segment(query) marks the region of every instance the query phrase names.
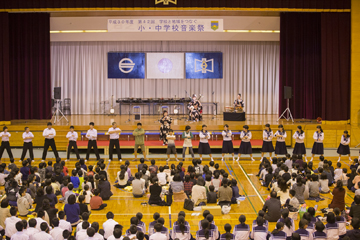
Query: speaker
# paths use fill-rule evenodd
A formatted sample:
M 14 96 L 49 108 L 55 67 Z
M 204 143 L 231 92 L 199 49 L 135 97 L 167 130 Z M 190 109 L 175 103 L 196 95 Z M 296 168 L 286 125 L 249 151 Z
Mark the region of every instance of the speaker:
M 54 99 L 57 100 L 61 100 L 61 87 L 55 87 L 54 90 Z
M 286 86 L 284 86 L 284 99 L 291 99 L 292 97 L 292 87 Z

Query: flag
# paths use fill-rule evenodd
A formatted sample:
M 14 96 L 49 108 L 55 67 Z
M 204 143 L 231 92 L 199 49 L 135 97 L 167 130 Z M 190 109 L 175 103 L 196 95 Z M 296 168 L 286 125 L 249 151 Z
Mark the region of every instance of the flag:
M 147 53 L 147 79 L 180 79 L 184 78 L 184 53 Z
M 186 78 L 189 79 L 216 78 L 223 78 L 223 67 L 222 52 L 204 52 L 202 53 L 185 53 L 186 71 Z
M 133 79 L 145 79 L 145 53 L 134 53 L 114 52 L 108 52 L 108 78 Z

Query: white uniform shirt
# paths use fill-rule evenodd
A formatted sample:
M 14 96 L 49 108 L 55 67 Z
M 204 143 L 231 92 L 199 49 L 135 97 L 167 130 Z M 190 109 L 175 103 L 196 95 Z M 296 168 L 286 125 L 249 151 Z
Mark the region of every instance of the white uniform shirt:
M 84 240 L 88 237 L 86 229 L 82 229 L 78 232 L 76 232 L 76 240 Z
M 78 133 L 74 131 L 74 132 L 69 131 L 66 136 L 67 139 L 68 137 L 69 141 L 77 141 L 78 137 Z
M 112 219 L 109 219 L 103 223 L 103 228 L 105 233 L 104 234 L 104 238 L 107 239 L 112 235 L 113 235 L 114 227 L 119 223 L 117 222 L 116 221 Z
M 249 130 L 246 134 L 245 131 L 242 131 L 240 135 L 240 137 L 241 141 L 246 142 L 250 142 L 250 141 L 252 137 L 252 134 Z M 248 138 L 245 138 L 246 137 Z
M 5 229 L 5 235 L 10 238 L 13 234 L 14 235 L 17 231 L 15 226 L 17 222 L 21 221 L 21 219 L 16 217 L 17 216 L 12 216 L 7 218 L 6 218 L 4 222 L 5 226 L 6 226 Z
M 29 236 L 22 231 L 21 232 L 17 232 L 13 235 L 11 236 L 11 240 L 29 240 Z
M 345 139 L 344 135 L 342 135 L 341 140 L 341 144 L 344 145 L 349 145 L 350 141 L 350 137 L 348 137 Z
M 232 139 L 232 134 L 231 130 L 228 130 L 227 132 L 224 130 L 222 131 L 223 141 L 231 141 Z
M 9 141 L 9 137 L 11 137 L 11 134 L 8 132 L 4 133 L 6 132 L 2 132 L 1 131 L 0 136 L 2 139 L 2 141 L 6 142 Z
M 39 230 L 35 228 L 31 227 L 29 227 L 23 232 L 29 236 L 31 236 L 37 233 L 39 233 Z
M 202 131 L 201 130 L 199 134 L 200 140 L 200 142 L 203 143 L 208 143 L 208 139 L 210 139 L 210 132 L 206 131 L 205 133 Z
M 121 240 L 125 237 L 121 236 L 120 238 L 115 238 L 114 235 L 112 235 L 108 238 L 106 239 L 109 240 Z
M 263 141 L 270 142 L 271 142 L 273 137 L 273 132 L 271 131 L 269 132 L 265 130 L 263 132 Z
M 277 137 L 277 140 L 277 141 L 281 142 L 285 142 L 285 140 L 287 136 L 286 132 L 285 131 L 283 132 L 278 131 L 274 134 L 274 138 L 275 137 Z M 278 138 L 277 136 L 281 136 L 279 137 Z
M 52 228 L 54 229 L 50 231 L 50 234 L 54 240 L 64 240 L 63 235 L 62 235 L 64 230 L 63 229 L 59 227 L 54 227 L 56 228 Z
M 22 135 L 22 137 L 24 141 L 24 142 L 29 143 L 27 142 L 32 142 L 32 139 L 26 139 L 24 138 L 30 137 L 34 137 L 33 133 L 29 132 L 30 133 L 24 132 Z
M 46 221 L 41 218 L 37 217 L 38 218 L 35 218 L 37 222 L 36 228 L 40 233 L 41 231 L 40 227 L 41 223 L 44 223 L 42 222 L 48 223 Z M 49 227 L 49 230 L 51 230 L 51 227 Z
M 38 233 L 31 236 L 30 235 L 30 240 L 40 240 L 38 239 L 45 240 L 54 240 L 52 236 L 49 234 L 43 231 L 42 231 Z
M 46 128 L 43 132 L 43 136 L 47 139 L 52 139 L 56 136 L 56 132 L 55 129 L 51 128 L 51 129 Z M 53 135 L 48 135 L 51 134 Z
M 322 143 L 324 139 L 324 133 L 322 132 L 318 133 L 316 130 L 313 136 L 313 140 L 314 138 L 315 142 Z
M 95 129 L 89 129 L 87 132 L 86 137 L 90 140 L 96 140 L 97 138 L 97 130 Z
M 121 131 L 120 128 L 115 128 L 111 127 L 110 129 L 109 127 L 108 133 L 109 131 L 110 139 L 119 139 L 119 132 L 112 133 L 110 134 L 111 131 Z
M 298 131 L 296 131 L 293 136 L 294 140 L 295 138 L 296 143 L 304 143 L 305 136 L 305 132 L 304 132 L 301 134 L 300 135 Z
M 72 230 L 71 223 L 65 220 L 61 219 L 60 219 L 59 223 L 59 227 L 64 230 L 68 230 L 70 233 Z
M 167 240 L 167 239 L 166 235 L 161 233 L 162 232 L 157 232 L 155 233 L 150 236 L 150 240 Z

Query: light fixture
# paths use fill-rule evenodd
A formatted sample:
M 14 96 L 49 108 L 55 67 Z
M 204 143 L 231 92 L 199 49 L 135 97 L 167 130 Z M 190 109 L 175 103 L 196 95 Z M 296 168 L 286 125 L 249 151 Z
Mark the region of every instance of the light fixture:
M 107 30 L 54 30 L 50 31 L 50 33 L 104 33 L 109 31 Z
M 239 33 L 280 33 L 280 30 L 224 30 L 224 32 Z

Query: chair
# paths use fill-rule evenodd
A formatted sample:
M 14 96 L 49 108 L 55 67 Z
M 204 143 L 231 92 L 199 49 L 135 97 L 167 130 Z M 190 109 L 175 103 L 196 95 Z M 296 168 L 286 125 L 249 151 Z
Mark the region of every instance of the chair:
M 135 119 L 135 121 L 141 121 L 141 107 L 139 106 L 133 106 L 133 112 Z
M 64 115 L 71 115 L 71 99 L 69 98 L 65 98 L 64 100 L 63 111 Z
M 168 112 L 169 115 L 171 113 L 169 112 L 170 110 L 169 106 L 165 105 L 163 106 L 161 106 L 161 114 L 160 112 L 161 116 L 165 110 Z

